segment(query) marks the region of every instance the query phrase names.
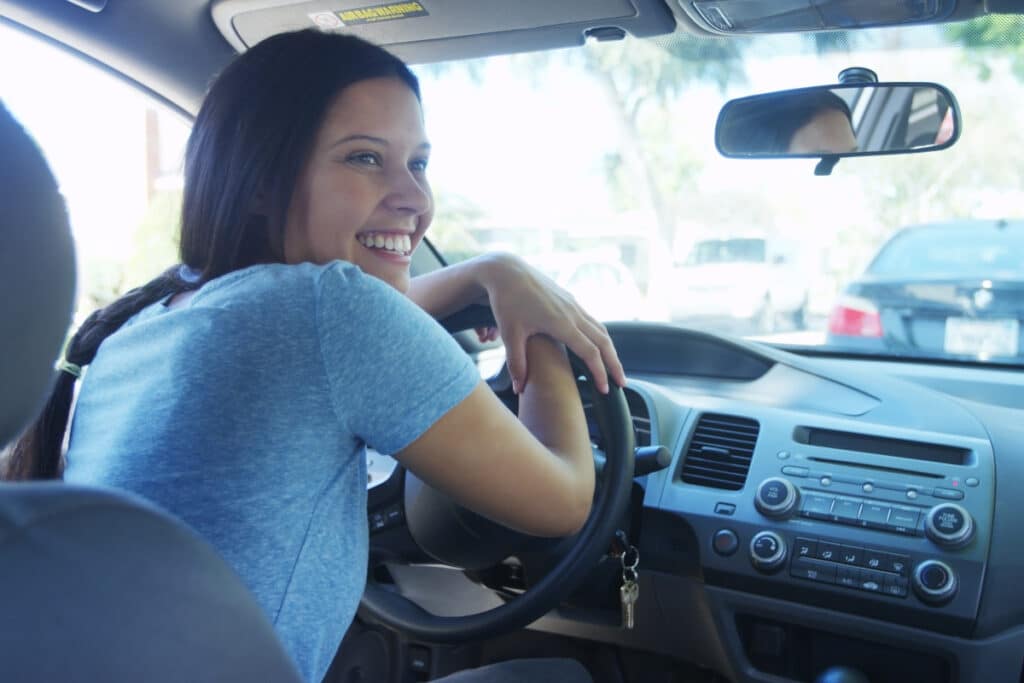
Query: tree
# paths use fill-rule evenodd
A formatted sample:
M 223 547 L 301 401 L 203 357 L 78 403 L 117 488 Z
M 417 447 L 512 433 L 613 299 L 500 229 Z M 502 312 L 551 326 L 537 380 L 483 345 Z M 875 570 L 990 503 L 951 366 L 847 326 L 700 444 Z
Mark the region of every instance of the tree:
M 677 135 L 673 107 L 682 93 L 697 81 L 712 82 L 723 90 L 730 83 L 744 78 L 739 41 L 718 39 L 658 41 L 631 40 L 604 44 L 589 44 L 580 50 L 558 53 L 580 64 L 601 87 L 617 119 L 623 144 L 620 150 L 607 158 L 606 169 L 610 186 L 620 202 L 627 203 L 627 198 L 647 204 L 657 219 L 660 248 L 670 247 L 675 240 L 680 194 L 701 169 L 681 137 Z M 532 63 L 545 57 L 530 55 Z M 628 188 L 641 188 L 640 192 L 626 192 Z
M 951 24 L 945 28 L 946 38 L 951 42 L 960 44 L 966 47 L 966 60 L 976 68 L 981 79 L 986 82 L 992 75 L 991 59 L 996 56 L 1008 59 L 1012 73 L 1019 79 L 1024 80 L 1024 28 L 1020 17 L 1009 15 L 987 15 L 968 22 Z
M 455 263 L 483 253 L 485 250 L 472 233 L 472 228 L 478 225 L 484 214 L 483 210 L 467 198 L 441 190 L 435 190 L 435 205 L 437 209 L 428 234 L 430 241 L 439 247 L 448 263 Z

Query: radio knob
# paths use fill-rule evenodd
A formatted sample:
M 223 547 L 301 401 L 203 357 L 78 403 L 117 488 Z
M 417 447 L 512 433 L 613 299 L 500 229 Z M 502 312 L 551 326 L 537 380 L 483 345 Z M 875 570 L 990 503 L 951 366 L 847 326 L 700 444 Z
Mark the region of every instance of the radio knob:
M 787 554 L 787 550 L 785 542 L 779 535 L 771 531 L 761 531 L 752 538 L 750 545 L 750 558 L 754 567 L 760 571 L 767 573 L 775 572 L 784 564 Z
M 948 602 L 957 593 L 958 585 L 957 578 L 953 570 L 946 563 L 936 560 L 927 560 L 918 564 L 913 573 L 912 580 L 914 591 L 923 601 L 933 605 L 938 605 Z
M 925 531 L 928 538 L 941 547 L 951 549 L 956 549 L 964 547 L 972 540 L 975 530 L 975 526 L 972 518 L 968 511 L 960 505 L 952 503 L 943 503 L 931 508 L 925 518 Z
M 761 482 L 755 494 L 755 506 L 760 513 L 769 518 L 780 519 L 788 517 L 796 508 L 799 502 L 799 491 L 793 484 L 786 479 L 778 477 L 772 477 Z

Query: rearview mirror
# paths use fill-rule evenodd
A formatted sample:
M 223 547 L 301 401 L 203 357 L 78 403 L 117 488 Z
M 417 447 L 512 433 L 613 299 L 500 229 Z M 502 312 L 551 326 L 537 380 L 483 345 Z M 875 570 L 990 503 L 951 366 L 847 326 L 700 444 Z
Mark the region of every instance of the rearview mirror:
M 731 100 L 722 108 L 717 121 L 715 137 L 717 149 L 726 157 L 753 158 L 825 157 L 835 158 L 934 151 L 951 146 L 960 137 L 961 121 L 956 100 L 948 89 L 934 83 L 862 83 L 845 85 L 822 86 L 769 93 Z

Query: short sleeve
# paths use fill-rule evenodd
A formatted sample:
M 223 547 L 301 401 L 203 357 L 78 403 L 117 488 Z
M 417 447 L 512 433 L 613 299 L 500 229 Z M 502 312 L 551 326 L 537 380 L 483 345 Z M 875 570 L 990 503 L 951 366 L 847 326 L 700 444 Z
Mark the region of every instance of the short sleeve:
M 404 448 L 421 435 L 441 417 L 467 397 L 480 381 L 479 374 L 471 360 L 456 342 L 437 322 L 405 296 L 377 278 L 367 275 L 351 264 L 336 262 L 322 270 L 316 281 L 317 328 L 322 358 L 336 413 L 352 434 L 383 453 L 394 453 Z

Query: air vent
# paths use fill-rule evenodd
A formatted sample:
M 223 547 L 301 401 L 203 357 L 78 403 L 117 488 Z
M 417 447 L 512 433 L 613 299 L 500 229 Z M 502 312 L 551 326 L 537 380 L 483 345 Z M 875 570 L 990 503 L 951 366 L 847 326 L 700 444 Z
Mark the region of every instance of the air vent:
M 759 424 L 752 419 L 720 414 L 704 414 L 698 422 L 687 451 L 681 477 L 684 482 L 701 486 L 730 490 L 740 490 L 745 482 L 759 431 Z
M 627 400 L 627 404 L 631 414 L 634 427 L 635 447 L 650 446 L 652 442 L 651 431 L 651 418 L 646 402 L 638 392 L 627 388 L 624 393 Z M 583 406 L 592 442 L 604 451 L 604 445 L 598 430 L 596 421 L 593 416 L 593 410 L 592 403 L 584 398 Z
M 650 446 L 652 442 L 652 429 L 651 420 L 647 404 L 639 393 L 633 390 L 626 389 L 625 394 L 633 422 L 635 435 L 635 447 L 641 447 Z

